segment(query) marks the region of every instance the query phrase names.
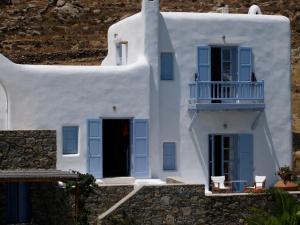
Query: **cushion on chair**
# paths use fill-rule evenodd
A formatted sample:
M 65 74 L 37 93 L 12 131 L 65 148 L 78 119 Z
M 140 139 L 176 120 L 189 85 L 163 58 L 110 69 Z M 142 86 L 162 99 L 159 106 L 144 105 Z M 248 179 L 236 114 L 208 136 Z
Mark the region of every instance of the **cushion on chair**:
M 266 176 L 255 176 L 256 189 L 257 188 L 263 188 L 264 187 L 264 183 L 266 180 Z
M 229 188 L 225 187 L 224 183 L 225 181 L 225 176 L 211 176 L 211 179 L 213 183 L 214 187 L 214 188 L 227 189 Z

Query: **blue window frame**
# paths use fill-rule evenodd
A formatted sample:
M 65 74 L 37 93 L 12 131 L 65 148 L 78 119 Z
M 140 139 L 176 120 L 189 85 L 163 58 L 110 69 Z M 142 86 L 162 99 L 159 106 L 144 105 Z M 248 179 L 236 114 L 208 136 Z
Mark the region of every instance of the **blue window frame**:
M 78 127 L 76 126 L 64 126 L 63 129 L 63 154 L 77 154 L 78 152 Z
M 173 142 L 167 142 L 163 143 L 163 170 L 166 171 L 172 171 L 176 170 L 176 144 Z
M 174 80 L 174 56 L 172 52 L 162 52 L 161 55 L 161 80 Z

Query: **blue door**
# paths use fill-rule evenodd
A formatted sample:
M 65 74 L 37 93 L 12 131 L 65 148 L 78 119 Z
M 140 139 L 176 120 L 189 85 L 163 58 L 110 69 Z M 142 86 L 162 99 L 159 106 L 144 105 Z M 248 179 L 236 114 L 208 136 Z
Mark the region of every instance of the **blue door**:
M 236 164 L 238 179 L 247 181 L 250 186 L 253 181 L 253 169 L 254 171 L 253 164 L 253 135 L 251 134 L 239 134 L 238 137 L 238 144 L 237 155 L 238 155 L 237 166 Z
M 30 208 L 29 189 L 29 185 L 24 183 L 14 183 L 10 184 L 7 184 L 6 187 L 7 188 L 6 195 L 6 223 L 10 224 L 17 223 L 26 223 L 30 221 Z
M 7 188 L 6 195 L 6 223 L 17 223 L 18 221 L 18 184 L 16 183 L 12 183 L 14 184 L 7 184 L 6 187 Z
M 92 120 L 88 120 L 88 169 L 89 173 L 93 175 L 94 177 L 99 179 L 103 177 L 103 164 L 102 159 L 103 161 L 102 152 L 102 120 L 100 119 L 90 119 Z
M 134 177 L 141 178 L 148 178 L 149 176 L 149 168 L 148 155 L 149 157 L 148 148 L 148 136 L 149 138 L 148 129 L 148 120 L 144 119 L 134 119 L 133 122 L 133 157 L 132 174 Z

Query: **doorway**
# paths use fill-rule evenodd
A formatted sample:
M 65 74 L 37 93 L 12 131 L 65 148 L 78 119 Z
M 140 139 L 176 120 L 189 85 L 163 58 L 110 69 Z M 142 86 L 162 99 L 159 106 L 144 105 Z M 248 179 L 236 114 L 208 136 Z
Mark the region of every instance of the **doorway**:
M 103 178 L 114 177 L 123 177 L 130 176 L 130 156 L 130 119 L 103 119 Z

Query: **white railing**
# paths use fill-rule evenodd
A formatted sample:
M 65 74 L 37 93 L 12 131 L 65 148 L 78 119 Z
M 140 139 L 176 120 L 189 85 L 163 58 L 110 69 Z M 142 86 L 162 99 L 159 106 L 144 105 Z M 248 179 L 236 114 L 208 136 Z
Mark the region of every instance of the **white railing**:
M 264 102 L 264 81 L 249 82 L 247 81 L 197 81 L 189 84 L 190 88 L 190 99 L 193 100 L 252 100 L 260 102 Z

